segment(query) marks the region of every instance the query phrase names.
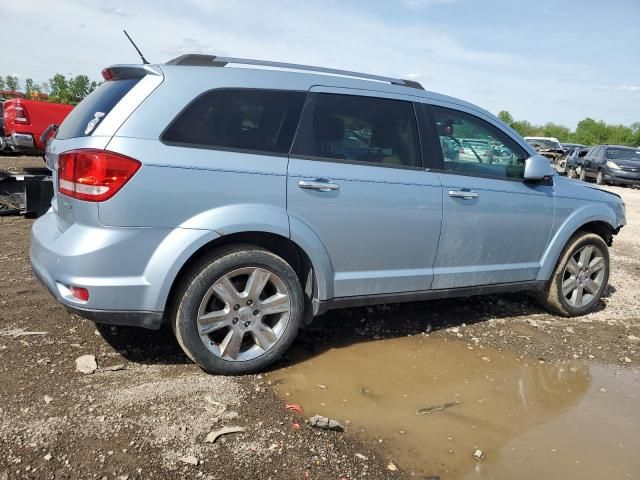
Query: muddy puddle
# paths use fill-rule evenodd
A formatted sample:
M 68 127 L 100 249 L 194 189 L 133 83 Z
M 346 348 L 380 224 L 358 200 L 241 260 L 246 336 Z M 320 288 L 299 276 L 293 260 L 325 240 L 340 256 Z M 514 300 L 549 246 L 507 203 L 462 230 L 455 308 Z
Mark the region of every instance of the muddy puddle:
M 310 356 L 297 352 L 285 368 L 271 372 L 268 379 L 286 381 L 275 388 L 285 402 L 301 404 L 307 417 L 320 414 L 340 421 L 349 432 L 377 445 L 387 461 L 392 461 L 405 473 L 423 477 L 438 476 L 442 479 L 494 478 L 499 479 L 603 479 L 640 478 L 640 371 L 577 360 L 558 363 L 546 363 L 536 359 L 520 358 L 509 352 L 469 346 L 463 343 L 420 336 L 415 336 L 354 344 Z M 472 457 L 476 449 L 482 450 L 485 459 L 478 461 Z

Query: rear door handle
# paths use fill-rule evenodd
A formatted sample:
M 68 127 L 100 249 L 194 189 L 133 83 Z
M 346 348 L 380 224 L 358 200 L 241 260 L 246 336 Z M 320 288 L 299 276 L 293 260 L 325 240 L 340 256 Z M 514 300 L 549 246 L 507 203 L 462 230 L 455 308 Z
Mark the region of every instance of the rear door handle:
M 466 199 L 471 199 L 478 198 L 480 195 L 476 192 L 469 190 L 461 189 L 463 190 L 449 190 L 448 194 L 449 194 L 450 197 Z
M 298 183 L 299 188 L 303 189 L 320 191 L 323 192 L 327 192 L 339 190 L 339 184 L 333 183 L 327 179 L 322 179 L 318 178 L 313 180 L 300 180 Z

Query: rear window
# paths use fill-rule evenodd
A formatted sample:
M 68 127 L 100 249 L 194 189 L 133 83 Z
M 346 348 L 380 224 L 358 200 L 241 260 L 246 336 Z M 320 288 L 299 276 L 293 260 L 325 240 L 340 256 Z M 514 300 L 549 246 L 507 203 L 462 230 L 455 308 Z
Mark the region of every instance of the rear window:
M 179 114 L 161 136 L 161 140 L 168 144 L 187 147 L 238 150 L 284 154 L 289 152 L 306 96 L 306 92 L 238 89 L 221 89 L 207 92 L 196 99 Z
M 86 136 L 90 136 L 100 122 L 115 106 L 138 82 L 140 78 L 127 79 L 107 81 L 102 84 L 74 108 L 65 119 L 56 134 L 56 138 L 61 139 L 66 139 Z

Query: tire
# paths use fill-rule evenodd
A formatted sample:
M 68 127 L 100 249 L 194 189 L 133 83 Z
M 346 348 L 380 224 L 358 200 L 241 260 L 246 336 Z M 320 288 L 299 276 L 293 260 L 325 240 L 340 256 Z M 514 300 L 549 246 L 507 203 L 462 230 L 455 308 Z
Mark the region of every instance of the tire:
M 543 291 L 539 292 L 538 299 L 541 305 L 550 312 L 566 317 L 580 316 L 591 313 L 600 300 L 608 282 L 610 268 L 608 247 L 602 238 L 596 234 L 579 231 L 569 240 L 560 257 L 550 280 Z M 590 267 L 587 271 L 582 264 L 584 259 L 583 255 L 589 255 L 587 263 Z M 579 295 L 573 293 L 578 289 L 583 292 Z M 575 289 L 569 286 L 575 284 Z M 570 283 L 573 277 L 574 283 Z
M 583 181 L 587 181 L 586 172 L 584 168 L 580 168 L 579 177 L 580 180 Z
M 567 177 L 573 179 L 577 176 L 574 168 L 572 167 L 568 169 L 567 173 Z
M 602 170 L 599 170 L 596 177 L 596 184 L 599 185 L 603 185 L 606 183 L 604 179 L 604 175 Z
M 171 319 L 174 332 L 178 342 L 186 354 L 205 371 L 216 374 L 231 375 L 252 373 L 266 368 L 283 355 L 293 342 L 303 322 L 304 299 L 300 281 L 291 266 L 277 255 L 255 246 L 243 245 L 217 251 L 198 262 L 185 277 L 178 290 Z

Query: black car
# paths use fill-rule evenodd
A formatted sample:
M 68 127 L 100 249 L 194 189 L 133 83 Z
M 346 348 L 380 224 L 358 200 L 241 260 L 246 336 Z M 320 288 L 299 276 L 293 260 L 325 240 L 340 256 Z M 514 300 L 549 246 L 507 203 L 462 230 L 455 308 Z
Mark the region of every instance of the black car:
M 575 147 L 570 150 L 566 157 L 566 163 L 565 167 L 566 173 L 569 178 L 575 178 L 579 175 L 577 173 L 582 165 L 584 158 L 589 151 L 589 147 Z
M 635 185 L 640 186 L 640 149 L 626 146 L 606 145 L 598 145 L 591 148 L 584 157 L 583 163 L 580 169 L 580 180 L 586 180 L 589 178 L 595 178 L 597 184 L 608 184 Z

